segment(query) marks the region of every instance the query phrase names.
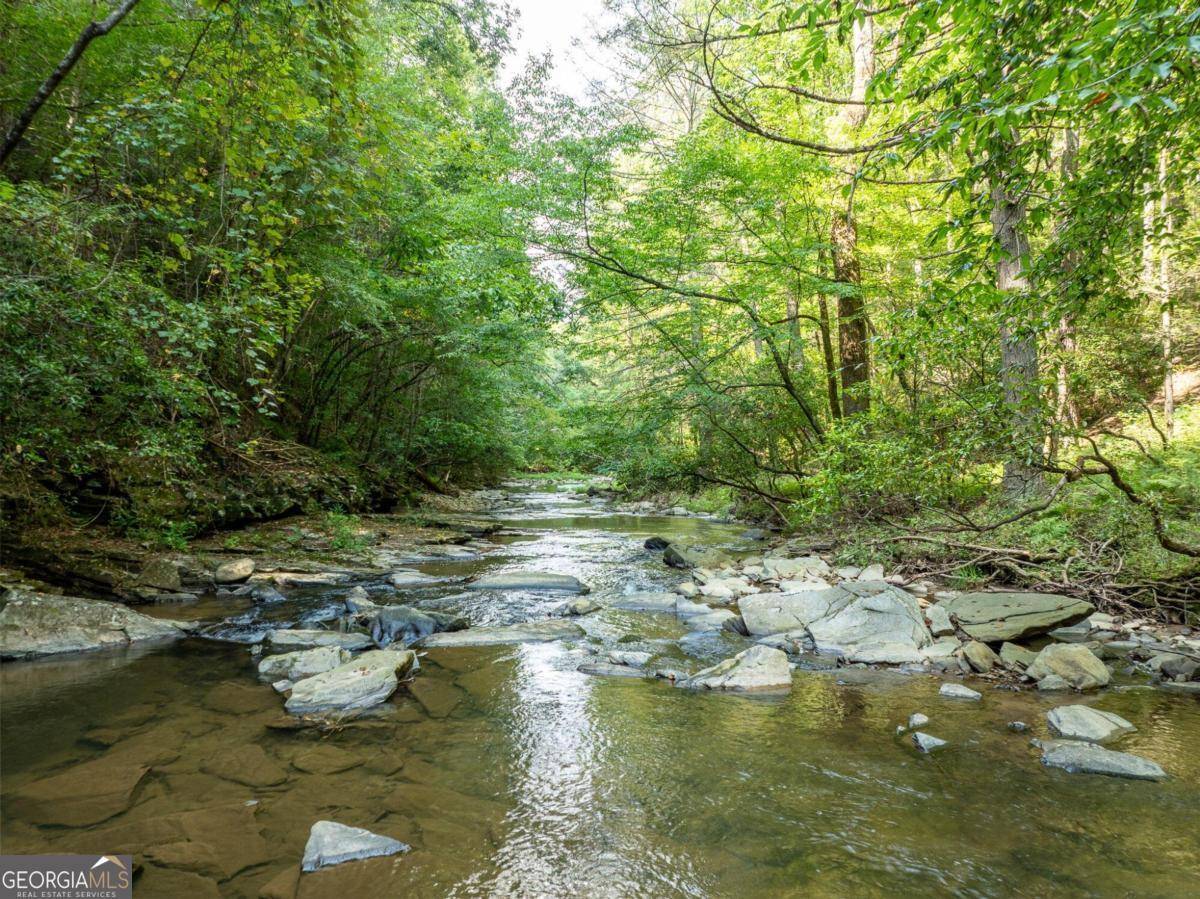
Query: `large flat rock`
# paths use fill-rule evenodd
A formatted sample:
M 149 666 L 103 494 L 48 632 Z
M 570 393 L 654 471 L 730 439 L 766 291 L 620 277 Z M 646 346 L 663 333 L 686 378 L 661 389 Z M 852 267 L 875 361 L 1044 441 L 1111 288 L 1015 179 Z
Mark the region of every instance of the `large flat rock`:
M 185 635 L 191 627 L 186 623 L 151 617 L 117 603 L 53 595 L 21 590 L 9 590 L 0 601 L 0 659 L 19 659 L 121 646 L 143 641 L 174 639 Z
M 372 707 L 386 701 L 398 688 L 398 677 L 409 671 L 417 661 L 413 651 L 376 650 L 368 652 L 348 663 L 295 683 L 286 704 L 287 712 L 294 714 L 303 714 L 359 710 Z
M 1165 771 L 1156 763 L 1136 755 L 1106 749 L 1093 743 L 1070 740 L 1051 740 L 1042 742 L 1042 763 L 1048 766 L 1061 768 L 1071 773 L 1088 773 L 1142 780 L 1161 780 L 1167 776 Z
M 588 593 L 590 588 L 573 576 L 553 573 L 519 571 L 498 574 L 482 577 L 467 585 L 468 589 L 479 590 L 561 591 L 579 593 Z
M 1080 620 L 1095 611 L 1092 604 L 1077 598 L 1055 594 L 1008 592 L 987 593 L 976 592 L 963 594 L 942 601 L 938 604 L 956 619 L 960 627 L 974 639 L 987 643 L 1018 640 L 1047 632 L 1057 627 Z
M 1078 740 L 1095 743 L 1106 743 L 1125 735 L 1136 731 L 1136 727 L 1125 719 L 1115 714 L 1083 705 L 1069 705 L 1058 707 L 1047 713 L 1047 722 L 1052 733 L 1065 739 Z
M 7 812 L 38 824 L 80 827 L 97 824 L 125 811 L 132 804 L 135 790 L 150 768 L 147 764 L 127 758 L 107 756 L 70 767 L 64 772 L 19 787 L 6 798 Z
M 331 821 L 318 821 L 312 827 L 305 849 L 302 867 L 307 873 L 324 867 L 367 858 L 392 855 L 408 851 L 410 847 L 406 844 L 394 839 L 374 833 L 362 828 L 344 825 Z
M 584 632 L 575 622 L 561 619 L 550 619 L 511 625 L 472 628 L 462 631 L 437 633 L 420 640 L 417 645 L 425 648 L 444 647 L 481 646 L 526 643 L 549 642 L 562 639 L 571 639 L 583 636 Z
M 364 649 L 372 645 L 372 639 L 366 634 L 353 632 L 348 633 L 317 629 L 278 629 L 270 632 L 268 639 L 273 647 L 281 649 L 299 649 L 317 647 L 340 647 L 350 651 Z

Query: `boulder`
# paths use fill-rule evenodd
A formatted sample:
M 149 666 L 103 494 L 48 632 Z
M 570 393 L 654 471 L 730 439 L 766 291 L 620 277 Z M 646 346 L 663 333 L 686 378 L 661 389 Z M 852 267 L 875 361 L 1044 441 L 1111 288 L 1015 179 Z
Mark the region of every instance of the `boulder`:
M 608 661 L 614 664 L 628 666 L 638 668 L 644 667 L 650 661 L 652 654 L 648 652 L 626 650 L 612 650 L 607 653 L 607 657 Z
M 563 619 L 549 619 L 512 625 L 479 627 L 461 631 L 437 633 L 419 640 L 419 645 L 425 648 L 497 645 L 510 644 L 550 642 L 557 640 L 583 637 L 584 631 L 574 622 Z
M 137 581 L 139 586 L 148 587 L 167 592 L 178 592 L 182 586 L 182 582 L 179 565 L 173 561 L 165 558 L 156 558 L 148 561 L 138 576 Z
M 670 541 L 660 536 L 652 536 L 644 541 L 644 548 L 651 551 L 664 551 L 670 545 Z
M 316 629 L 279 629 L 269 632 L 268 639 L 272 646 L 282 649 L 294 649 L 327 646 L 339 647 L 352 651 L 364 649 L 372 645 L 371 639 L 367 634 L 342 632 Z
M 405 645 L 435 633 L 464 630 L 468 623 L 462 618 L 435 611 L 422 611 L 406 605 L 380 606 L 371 619 L 369 625 L 370 635 L 378 646 L 385 647 L 393 643 Z
M 1067 691 L 1071 689 L 1071 685 L 1063 678 L 1055 674 L 1049 674 L 1037 681 L 1037 689 L 1041 692 L 1048 692 Z
M 1132 754 L 1109 750 L 1093 743 L 1064 740 L 1051 740 L 1041 742 L 1043 764 L 1064 769 L 1070 773 L 1088 773 L 1142 780 L 1162 780 L 1167 776 L 1165 771 L 1154 762 Z
M 729 557 L 722 551 L 718 549 L 684 545 L 671 542 L 664 551 L 664 562 L 669 566 L 677 568 L 686 569 L 701 567 L 718 567 L 730 561 Z
M 563 591 L 567 592 L 588 593 L 590 588 L 572 576 L 550 573 L 519 571 L 482 577 L 467 585 L 468 589 L 479 590 Z
M 926 620 L 932 635 L 936 637 L 952 635 L 956 632 L 949 614 L 941 603 L 935 603 L 928 606 L 924 611 Z
M 912 741 L 919 751 L 927 754 L 937 750 L 947 745 L 947 741 L 919 731 L 912 734 Z
M 214 581 L 218 584 L 229 584 L 245 582 L 252 575 L 255 569 L 255 561 L 249 558 L 242 558 L 222 563 L 217 567 L 214 573 Z
M 120 646 L 142 641 L 172 639 L 185 636 L 192 626 L 184 622 L 150 617 L 118 603 L 53 595 L 21 590 L 9 590 L 0 601 L 0 659 L 18 659 Z
M 912 730 L 919 728 L 929 723 L 930 719 L 922 713 L 917 712 L 912 714 L 908 720 L 907 725 L 907 729 Z
M 319 712 L 360 710 L 385 702 L 398 687 L 398 678 L 412 669 L 416 661 L 416 654 L 411 651 L 376 650 L 368 652 L 346 664 L 295 683 L 285 706 L 290 714 L 305 714 Z
M 963 685 L 954 683 L 943 683 L 939 690 L 939 695 L 946 698 L 961 699 L 972 701 L 978 701 L 982 699 L 982 694 Z
M 1037 656 L 1036 652 L 1024 648 L 1010 642 L 1004 642 L 1001 647 L 999 658 L 1006 667 L 1023 670 L 1033 663 Z
M 1058 707 L 1047 713 L 1047 721 L 1051 732 L 1056 736 L 1071 740 L 1079 740 L 1095 743 L 1106 743 L 1125 735 L 1136 731 L 1136 727 L 1126 720 L 1113 713 L 1095 709 L 1085 705 L 1069 705 Z
M 352 656 L 348 650 L 335 646 L 325 646 L 264 657 L 259 663 L 258 671 L 261 676 L 275 680 L 284 679 L 294 682 L 335 668 L 350 661 Z
M 1050 645 L 1044 648 L 1026 670 L 1028 676 L 1039 681 L 1051 675 L 1062 678 L 1073 689 L 1086 690 L 1104 686 L 1109 683 L 1110 675 L 1104 663 L 1084 645 L 1059 643 Z
M 1001 661 L 996 653 L 985 644 L 978 641 L 970 641 L 961 648 L 963 657 L 974 671 L 981 673 L 987 673 Z
M 959 626 L 972 638 L 987 643 L 1016 640 L 1044 633 L 1062 625 L 1071 623 L 1089 615 L 1094 607 L 1086 601 L 1064 595 L 1014 592 L 983 593 L 975 592 L 962 594 L 942 600 L 939 605 L 958 621 Z
M 762 645 L 756 645 L 733 657 L 701 671 L 692 676 L 676 682 L 676 686 L 684 688 L 735 691 L 752 691 L 785 689 L 791 686 L 791 671 L 786 654 L 780 650 Z
M 365 829 L 325 820 L 316 822 L 312 827 L 305 849 L 302 864 L 303 871 L 308 872 L 354 860 L 393 855 L 409 851 L 411 847 L 397 840 L 371 832 Z
M 565 603 L 556 610 L 559 615 L 566 617 L 577 617 L 589 614 L 598 610 L 602 607 L 597 603 L 589 598 L 581 597 Z
M 344 600 L 347 611 L 353 615 L 364 616 L 376 613 L 382 606 L 374 601 L 363 587 L 355 586 L 345 595 Z
M 778 580 L 818 578 L 823 580 L 823 576 L 833 574 L 827 562 L 819 557 L 815 556 L 805 556 L 796 558 L 772 557 L 763 558 L 762 566 L 765 578 Z
M 855 579 L 865 581 L 883 580 L 885 573 L 883 565 L 878 563 L 874 563 L 861 570 Z

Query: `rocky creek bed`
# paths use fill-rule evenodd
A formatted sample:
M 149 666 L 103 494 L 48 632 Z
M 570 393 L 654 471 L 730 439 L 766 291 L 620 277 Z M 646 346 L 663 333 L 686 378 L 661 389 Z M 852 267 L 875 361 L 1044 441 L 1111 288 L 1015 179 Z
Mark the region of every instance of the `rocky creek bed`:
M 137 575 L 151 604 L 133 608 L 12 590 L 0 615 L 0 653 L 30 658 L 1 666 L 0 809 L 6 852 L 131 852 L 139 862 L 138 896 L 635 895 L 921 894 L 1185 895 L 1200 864 L 1200 702 L 1195 692 L 1196 633 L 1106 617 L 1074 598 L 958 595 L 935 584 L 901 582 L 882 569 L 836 569 L 806 547 L 770 544 L 743 527 L 693 517 L 614 509 L 602 497 L 513 485 L 486 496 L 487 517 L 444 515 L 439 535 L 380 541 L 356 564 L 232 553 L 151 561 Z

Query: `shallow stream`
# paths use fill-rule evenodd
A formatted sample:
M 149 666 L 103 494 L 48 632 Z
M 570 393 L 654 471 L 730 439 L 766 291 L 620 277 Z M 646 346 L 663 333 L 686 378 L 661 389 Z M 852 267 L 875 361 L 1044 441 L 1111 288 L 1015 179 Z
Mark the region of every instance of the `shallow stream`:
M 414 848 L 402 857 L 350 863 L 299 878 L 300 896 L 985 896 L 1189 896 L 1200 882 L 1200 701 L 1151 689 L 1111 690 L 1080 700 L 1125 716 L 1140 729 L 1117 747 L 1158 761 L 1172 776 L 1163 783 L 1133 782 L 1045 769 L 1028 739 L 1045 735 L 1044 712 L 1064 699 L 984 688 L 981 704 L 939 699 L 937 678 L 871 670 L 797 671 L 790 693 L 780 696 L 697 694 L 660 681 L 585 676 L 574 669 L 589 657 L 582 642 L 428 651 L 410 691 L 402 689 L 380 713 L 332 732 L 278 729 L 283 701 L 257 674 L 248 646 L 190 639 L 177 645 L 0 666 L 3 852 L 114 852 L 114 844 L 134 845 L 146 863 L 135 896 L 287 895 L 313 821 L 329 818 L 404 840 Z M 509 532 L 483 560 L 427 562 L 415 567 L 450 578 L 515 568 L 571 574 L 603 592 L 660 589 L 679 580 L 641 542 L 652 533 L 750 550 L 738 527 L 697 519 L 617 515 L 575 492 L 528 491 L 497 513 Z M 606 610 L 579 620 L 594 642 L 654 651 L 675 667 L 695 669 L 744 648 L 743 639 L 727 632 L 694 635 L 667 616 Z M 149 766 L 127 811 L 80 827 L 46 822 L 57 815 L 10 800 L 24 785 L 80 770 L 103 777 L 127 764 Z M 460 612 L 479 625 L 544 617 L 563 596 L 470 593 L 451 583 L 404 597 Z M 328 618 L 344 589 L 296 592 L 270 612 L 245 614 L 243 627 Z M 926 730 L 952 743 L 934 756 L 919 755 L 894 729 L 915 710 L 932 718 Z M 209 600 L 193 614 L 226 616 L 245 610 L 235 600 Z M 102 815 L 104 806 L 81 803 L 76 822 Z M 65 776 L 61 809 L 79 807 Z M 1009 732 L 1013 719 L 1030 723 L 1030 733 Z

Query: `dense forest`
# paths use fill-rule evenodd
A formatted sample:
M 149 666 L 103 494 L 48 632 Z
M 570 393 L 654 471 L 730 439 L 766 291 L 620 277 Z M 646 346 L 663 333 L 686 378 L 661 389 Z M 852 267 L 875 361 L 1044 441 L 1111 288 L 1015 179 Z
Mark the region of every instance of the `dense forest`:
M 413 492 L 487 483 L 516 470 L 574 469 L 610 475 L 631 495 L 667 494 L 702 508 L 938 559 L 1006 580 L 1148 598 L 1194 597 L 1200 544 L 1200 415 L 1190 401 L 1199 376 L 1200 8 L 1131 0 L 1071 3 L 906 0 L 896 3 L 633 0 L 612 3 L 617 25 L 599 37 L 619 73 L 586 104 L 553 93 L 543 64 L 500 78 L 514 25 L 510 10 L 486 0 L 130 0 L 104 8 L 74 0 L 8 2 L 0 15 L 0 132 L 0 454 L 6 519 L 96 521 L 139 536 L 167 540 L 312 504 L 355 510 L 394 507 Z

